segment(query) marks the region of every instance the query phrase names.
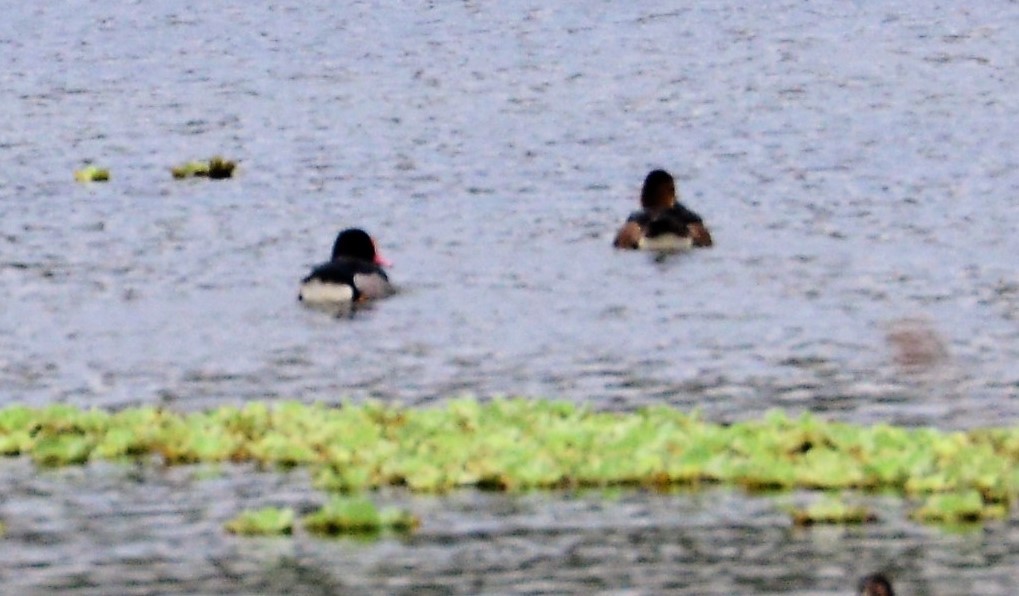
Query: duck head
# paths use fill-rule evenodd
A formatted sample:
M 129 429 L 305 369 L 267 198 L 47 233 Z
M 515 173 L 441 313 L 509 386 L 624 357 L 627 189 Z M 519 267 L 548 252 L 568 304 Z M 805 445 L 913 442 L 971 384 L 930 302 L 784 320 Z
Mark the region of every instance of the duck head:
M 331 259 L 335 260 L 342 257 L 351 258 L 373 263 L 380 266 L 387 266 L 392 263 L 381 256 L 372 237 L 363 230 L 358 228 L 348 228 L 338 234 L 333 246 Z
M 664 170 L 652 170 L 647 176 L 644 182 L 641 193 L 641 204 L 644 210 L 652 214 L 664 212 L 673 206 L 677 200 L 674 177 Z

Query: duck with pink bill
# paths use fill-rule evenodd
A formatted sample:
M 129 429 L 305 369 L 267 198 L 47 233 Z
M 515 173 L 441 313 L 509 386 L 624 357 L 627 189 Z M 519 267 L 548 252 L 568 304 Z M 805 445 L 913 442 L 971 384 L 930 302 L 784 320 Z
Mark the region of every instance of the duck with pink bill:
M 385 297 L 393 293 L 393 288 L 383 267 L 392 265 L 379 252 L 372 237 L 360 228 L 350 228 L 339 232 L 333 247 L 331 260 L 315 267 L 300 283 L 298 299 L 308 305 L 336 306 L 341 307 Z

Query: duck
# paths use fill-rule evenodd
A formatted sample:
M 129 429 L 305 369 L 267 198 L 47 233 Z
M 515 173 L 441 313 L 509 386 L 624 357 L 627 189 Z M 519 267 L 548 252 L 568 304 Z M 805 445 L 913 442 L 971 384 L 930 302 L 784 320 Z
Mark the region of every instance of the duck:
M 875 573 L 866 576 L 861 579 L 858 586 L 858 592 L 859 596 L 894 596 L 894 591 L 890 581 L 883 573 Z
M 330 261 L 316 266 L 300 283 L 298 300 L 308 305 L 345 306 L 385 297 L 393 293 L 393 288 L 383 267 L 391 265 L 379 252 L 372 237 L 361 228 L 348 228 L 339 232 L 334 243 Z
M 694 212 L 678 201 L 675 180 L 666 170 L 652 170 L 645 178 L 640 197 L 641 209 L 631 214 L 618 232 L 613 243 L 616 248 L 658 251 L 677 251 L 697 247 L 709 247 L 713 245 L 713 240 L 701 216 Z

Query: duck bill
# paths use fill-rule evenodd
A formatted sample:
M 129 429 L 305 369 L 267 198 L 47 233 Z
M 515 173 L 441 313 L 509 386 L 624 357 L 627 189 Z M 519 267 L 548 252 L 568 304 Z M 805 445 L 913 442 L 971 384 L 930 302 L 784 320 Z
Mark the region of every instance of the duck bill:
M 372 240 L 372 244 L 375 254 L 373 262 L 376 265 L 382 267 L 387 267 L 392 265 L 392 262 L 384 257 L 378 249 L 378 246 L 373 237 Z

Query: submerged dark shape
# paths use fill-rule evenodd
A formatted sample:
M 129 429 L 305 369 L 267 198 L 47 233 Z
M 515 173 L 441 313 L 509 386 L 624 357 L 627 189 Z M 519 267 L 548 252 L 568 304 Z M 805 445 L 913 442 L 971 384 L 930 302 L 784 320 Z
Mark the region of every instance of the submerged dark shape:
M 859 596 L 894 596 L 894 591 L 890 581 L 883 573 L 875 573 L 864 577 L 860 581 L 858 587 L 858 592 Z
M 946 361 L 949 355 L 948 350 L 944 341 L 931 322 L 922 318 L 904 318 L 893 323 L 888 330 L 886 338 L 892 351 L 892 356 L 895 363 L 907 370 L 929 370 Z

